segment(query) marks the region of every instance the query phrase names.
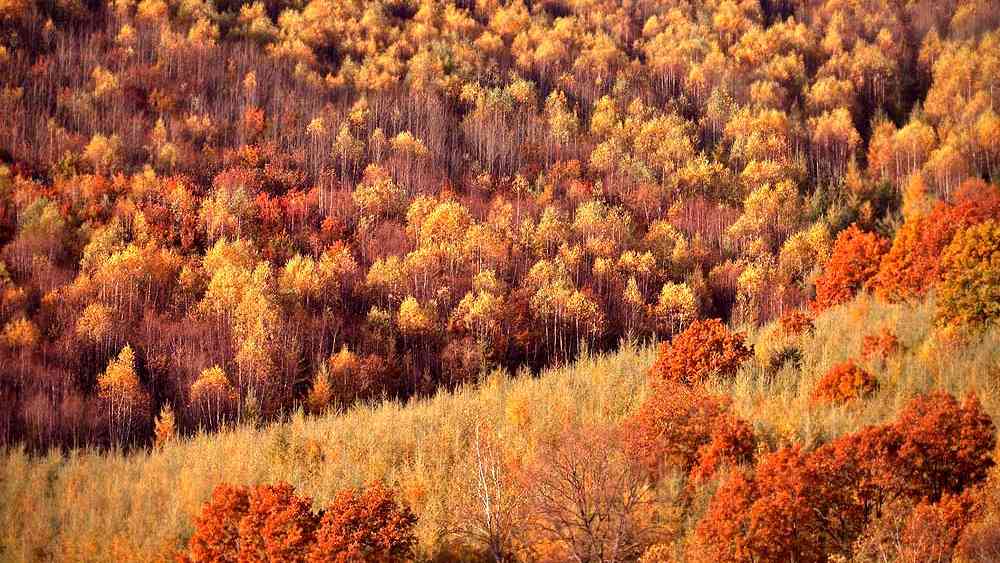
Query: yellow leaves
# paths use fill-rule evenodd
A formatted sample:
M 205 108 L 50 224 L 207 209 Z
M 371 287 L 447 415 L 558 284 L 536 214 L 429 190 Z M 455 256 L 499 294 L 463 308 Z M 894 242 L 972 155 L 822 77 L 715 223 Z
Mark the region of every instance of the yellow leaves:
M 31 351 L 38 345 L 41 340 L 41 334 L 37 326 L 30 320 L 26 318 L 19 318 L 7 322 L 0 337 L 0 341 L 7 347 L 13 349 L 23 351 Z
M 314 414 L 321 414 L 326 411 L 330 405 L 333 398 L 333 389 L 331 384 L 329 371 L 325 363 L 321 365 L 314 378 L 306 398 L 306 403 L 310 412 Z
M 938 320 L 944 324 L 981 326 L 1000 318 L 1000 222 L 992 219 L 960 231 L 945 250 L 942 259 L 943 276 L 938 291 Z
M 579 128 L 579 121 L 575 110 L 570 110 L 566 94 L 560 90 L 554 90 L 547 98 L 545 104 L 545 113 L 551 133 L 555 139 L 562 143 L 568 143 L 577 135 Z
M 409 336 L 416 336 L 425 334 L 431 331 L 433 327 L 433 320 L 430 313 L 424 308 L 420 304 L 413 296 L 408 296 L 400 305 L 396 318 L 397 325 L 402 334 Z
M 688 284 L 667 282 L 662 287 L 653 310 L 655 316 L 665 332 L 676 333 L 683 329 L 695 319 L 698 312 L 698 299 Z
M 100 397 L 111 404 L 113 410 L 123 410 L 128 411 L 142 408 L 147 399 L 135 370 L 135 356 L 131 347 L 126 345 L 115 360 L 110 361 L 105 371 L 96 378 Z
M 197 403 L 205 401 L 214 401 L 235 399 L 237 394 L 235 388 L 231 385 L 222 368 L 216 365 L 203 370 L 191 385 L 189 392 L 190 399 L 192 403 Z
M 176 421 L 174 412 L 172 408 L 169 404 L 164 404 L 155 422 L 154 428 L 155 444 L 156 449 L 161 449 L 176 439 Z
M 92 303 L 85 308 L 77 320 L 75 330 L 77 335 L 95 344 L 105 341 L 111 331 L 112 325 L 112 316 L 111 311 L 108 307 L 101 303 Z
M 394 151 L 411 158 L 424 158 L 429 155 L 429 151 L 420 139 L 416 138 L 413 134 L 408 131 L 403 131 L 395 136 L 391 141 L 391 145 Z
M 376 217 L 393 214 L 401 210 L 405 203 L 405 191 L 389 175 L 383 168 L 373 164 L 368 166 L 365 170 L 362 181 L 356 188 L 352 194 L 352 198 L 363 214 Z
M 190 43 L 202 47 L 207 47 L 214 46 L 218 40 L 220 32 L 218 26 L 214 24 L 207 19 L 200 18 L 190 27 L 187 38 Z
M 437 205 L 429 212 L 421 223 L 419 240 L 421 245 L 429 245 L 446 250 L 452 249 L 457 251 L 457 246 L 463 239 L 466 232 L 472 224 L 472 219 L 465 207 L 459 203 L 448 201 Z
M 120 141 L 118 135 L 113 135 L 109 138 L 97 132 L 91 139 L 84 149 L 84 157 L 93 165 L 95 169 L 101 172 L 106 172 L 113 168 L 118 159 L 118 153 L 120 146 Z
M 306 133 L 313 138 L 317 138 L 325 136 L 327 132 L 325 123 L 323 117 L 316 117 L 310 121 L 306 128 Z

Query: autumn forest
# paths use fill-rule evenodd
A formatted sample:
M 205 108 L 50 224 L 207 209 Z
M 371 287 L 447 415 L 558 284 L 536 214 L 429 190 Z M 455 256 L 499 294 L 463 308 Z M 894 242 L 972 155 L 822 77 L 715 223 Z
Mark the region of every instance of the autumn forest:
M 1000 561 L 1000 469 L 995 467 L 1000 401 L 1000 1 L 984 0 L 0 0 L 0 561 L 441 561 L 547 562 Z

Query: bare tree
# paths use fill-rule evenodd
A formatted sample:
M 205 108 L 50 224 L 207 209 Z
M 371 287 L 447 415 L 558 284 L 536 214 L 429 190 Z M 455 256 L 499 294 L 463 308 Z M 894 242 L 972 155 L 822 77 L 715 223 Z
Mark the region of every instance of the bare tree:
M 556 437 L 541 444 L 536 459 L 527 472 L 526 490 L 531 491 L 531 530 L 564 546 L 567 558 L 581 563 L 600 562 L 610 563 L 637 559 L 645 548 L 657 540 L 659 527 L 654 514 L 655 493 L 637 467 L 623 453 L 615 430 L 602 428 L 581 427 L 566 430 Z
M 516 473 L 505 459 L 494 430 L 481 423 L 476 425 L 472 447 L 473 453 L 464 468 L 465 476 L 457 503 L 454 521 L 449 532 L 482 548 L 490 560 L 500 563 L 516 561 L 515 554 L 519 538 L 523 537 L 526 503 L 524 491 Z

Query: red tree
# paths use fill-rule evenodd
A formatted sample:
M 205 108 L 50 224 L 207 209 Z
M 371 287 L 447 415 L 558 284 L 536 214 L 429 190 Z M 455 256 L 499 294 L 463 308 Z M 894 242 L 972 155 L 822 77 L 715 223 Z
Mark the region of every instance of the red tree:
M 690 326 L 667 343 L 661 344 L 656 361 L 651 368 L 649 374 L 654 381 L 675 382 L 690 386 L 701 384 L 713 375 L 732 376 L 743 361 L 751 357 L 751 351 L 744 343 L 744 336 L 740 333 L 733 333 L 716 318 L 693 322 Z
M 338 494 L 330 506 L 325 510 L 316 537 L 316 542 L 308 556 L 311 562 L 391 562 L 412 560 L 416 539 L 412 531 L 417 519 L 408 507 L 397 504 L 391 492 L 380 484 L 376 484 L 363 491 L 344 491 Z
M 830 258 L 820 276 L 816 281 L 816 297 L 811 306 L 817 312 L 848 301 L 877 273 L 881 259 L 888 249 L 887 241 L 875 234 L 861 231 L 856 225 L 852 225 L 839 234 L 834 244 Z

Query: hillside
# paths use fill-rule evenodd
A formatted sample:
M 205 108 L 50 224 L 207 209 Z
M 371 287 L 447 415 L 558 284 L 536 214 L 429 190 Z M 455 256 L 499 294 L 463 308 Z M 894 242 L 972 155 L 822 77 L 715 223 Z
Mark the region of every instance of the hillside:
M 547 371 L 538 377 L 492 374 L 480 384 L 404 404 L 385 403 L 318 418 L 295 415 L 291 421 L 258 429 L 244 426 L 173 441 L 159 450 L 124 454 L 89 451 L 31 457 L 19 450 L 4 452 L 0 480 L 0 559 L 155 560 L 183 547 L 192 530 L 192 519 L 217 483 L 289 482 L 319 506 L 328 502 L 336 491 L 379 479 L 391 484 L 418 515 L 419 554 L 441 557 L 445 539 L 461 543 L 458 537 L 444 537 L 469 476 L 476 425 L 493 429 L 510 457 L 526 460 L 545 438 L 559 433 L 565 425 L 616 425 L 635 411 L 649 393 L 646 372 L 654 357 L 651 350 L 627 346 L 617 353 L 584 357 L 568 367 Z M 891 420 L 912 396 L 939 388 L 959 396 L 976 391 L 993 421 L 1000 421 L 1000 394 L 996 393 L 1000 360 L 1000 328 L 965 337 L 932 327 L 933 302 L 917 306 L 885 305 L 865 296 L 818 316 L 813 333 L 790 339 L 774 335 L 781 328 L 775 322 L 751 334 L 756 356 L 741 367 L 732 382 L 712 381 L 713 389 L 733 396 L 738 414 L 751 422 L 766 451 L 791 443 L 814 446 L 867 425 Z M 885 360 L 864 363 L 881 383 L 878 391 L 854 406 L 817 408 L 808 398 L 818 379 L 833 364 L 859 355 L 863 338 L 884 329 L 898 336 L 900 348 Z M 801 351 L 801 369 L 790 363 L 777 370 L 767 369 L 776 350 L 788 346 Z M 659 485 L 668 499 L 681 486 L 669 479 Z M 698 515 L 687 515 L 687 534 Z

